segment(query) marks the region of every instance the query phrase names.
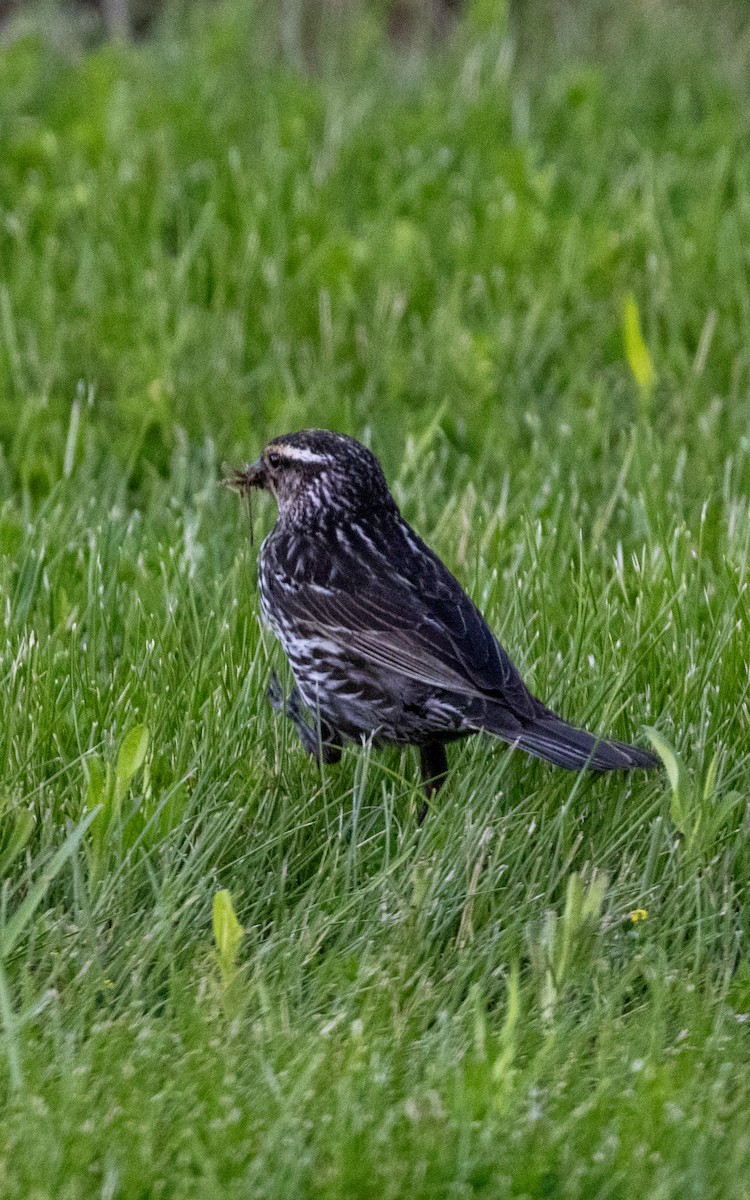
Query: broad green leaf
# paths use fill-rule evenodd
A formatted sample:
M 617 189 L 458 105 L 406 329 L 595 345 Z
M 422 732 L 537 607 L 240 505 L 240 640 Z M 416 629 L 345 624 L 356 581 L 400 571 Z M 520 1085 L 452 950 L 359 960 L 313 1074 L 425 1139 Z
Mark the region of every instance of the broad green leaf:
M 234 967 L 244 931 L 237 918 L 233 905 L 230 892 L 225 888 L 215 893 L 213 900 L 213 934 L 222 969 L 228 971 Z
M 563 980 L 575 940 L 581 924 L 581 916 L 584 898 L 580 875 L 576 871 L 569 876 L 566 892 L 566 901 L 560 928 L 560 938 L 552 964 L 557 980 Z
M 608 885 L 608 876 L 602 872 L 594 871 L 589 885 L 585 890 L 579 874 L 575 872 L 569 877 L 566 895 L 566 903 L 561 926 L 559 944 L 553 964 L 557 981 L 561 982 L 590 937 L 600 917 Z
M 103 766 L 97 757 L 92 756 L 85 761 L 85 767 L 88 777 L 85 800 L 85 807 L 89 812 L 98 805 L 104 805 L 105 799 L 105 776 Z
M 718 751 L 713 757 L 710 763 L 706 776 L 703 792 L 703 799 L 705 803 L 710 800 L 713 794 L 715 787 L 718 768 L 719 755 Z
M 117 805 L 122 801 L 133 778 L 144 762 L 149 744 L 149 731 L 147 726 L 142 724 L 134 727 L 124 738 L 119 751 L 115 771 L 115 797 Z
M 655 372 L 649 352 L 642 336 L 639 310 L 635 299 L 630 293 L 625 299 L 622 312 L 624 344 L 627 360 L 638 387 L 645 392 L 650 391 L 655 383 Z
M 688 836 L 691 831 L 689 827 L 690 814 L 689 809 L 688 783 L 684 766 L 676 752 L 659 731 L 652 727 L 646 727 L 645 731 L 666 769 L 672 791 L 670 814 L 673 823 L 682 836 Z
M 595 870 L 592 876 L 591 882 L 584 898 L 581 914 L 582 921 L 596 921 L 600 919 L 609 882 L 609 877 L 606 872 Z
M 566 892 L 566 901 L 563 918 L 564 923 L 574 931 L 580 924 L 584 898 L 583 888 L 579 872 L 574 872 L 569 876 Z

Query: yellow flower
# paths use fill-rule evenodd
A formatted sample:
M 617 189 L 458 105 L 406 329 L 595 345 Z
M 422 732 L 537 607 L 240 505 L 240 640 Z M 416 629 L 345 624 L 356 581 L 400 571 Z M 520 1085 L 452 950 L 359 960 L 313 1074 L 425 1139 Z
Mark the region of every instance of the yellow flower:
M 644 908 L 637 908 L 629 914 L 631 922 L 635 924 L 639 922 L 647 920 L 649 911 Z

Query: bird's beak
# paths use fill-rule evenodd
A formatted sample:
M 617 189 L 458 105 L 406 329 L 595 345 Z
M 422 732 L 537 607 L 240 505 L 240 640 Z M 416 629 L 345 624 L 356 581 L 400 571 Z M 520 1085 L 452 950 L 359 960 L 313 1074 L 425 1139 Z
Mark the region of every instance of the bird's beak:
M 267 484 L 267 478 L 264 465 L 260 458 L 252 463 L 234 471 L 227 481 L 229 486 L 243 495 L 255 488 L 265 488 Z

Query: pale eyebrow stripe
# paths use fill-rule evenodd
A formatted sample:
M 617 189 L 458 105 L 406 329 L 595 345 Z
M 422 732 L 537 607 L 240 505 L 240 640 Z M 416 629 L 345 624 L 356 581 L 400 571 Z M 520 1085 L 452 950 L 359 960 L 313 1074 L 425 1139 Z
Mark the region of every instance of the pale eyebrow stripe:
M 314 463 L 322 463 L 326 461 L 326 458 L 305 447 L 295 447 L 282 444 L 274 444 L 273 449 L 280 453 L 284 457 L 301 462 Z

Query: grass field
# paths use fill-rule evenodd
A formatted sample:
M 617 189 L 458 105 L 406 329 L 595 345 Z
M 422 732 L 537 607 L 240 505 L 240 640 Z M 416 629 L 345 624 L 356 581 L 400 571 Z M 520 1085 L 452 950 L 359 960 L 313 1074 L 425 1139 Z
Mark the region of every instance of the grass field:
M 305 68 L 288 4 L 281 24 L 245 6 L 216 7 L 137 46 L 82 49 L 60 24 L 52 39 L 25 23 L 0 46 L 0 921 L 0 1196 L 39 1200 L 251 1197 L 750 1197 L 750 621 L 747 586 L 750 539 L 750 29 L 741 6 L 715 10 L 628 2 L 537 9 L 524 22 L 475 2 L 454 40 L 430 51 L 389 47 L 374 18 L 352 18 Z M 246 462 L 272 433 L 323 424 L 364 438 L 381 457 L 403 511 L 474 595 L 535 690 L 573 720 L 645 744 L 652 726 L 671 771 L 595 780 L 565 774 L 481 738 L 452 750 L 452 777 L 420 830 L 418 774 L 412 754 L 348 749 L 340 766 L 320 773 L 263 698 L 279 650 L 259 625 L 254 569 L 259 537 L 275 518 L 270 502 L 256 503 L 251 547 L 247 509 L 220 484 L 224 464 Z

